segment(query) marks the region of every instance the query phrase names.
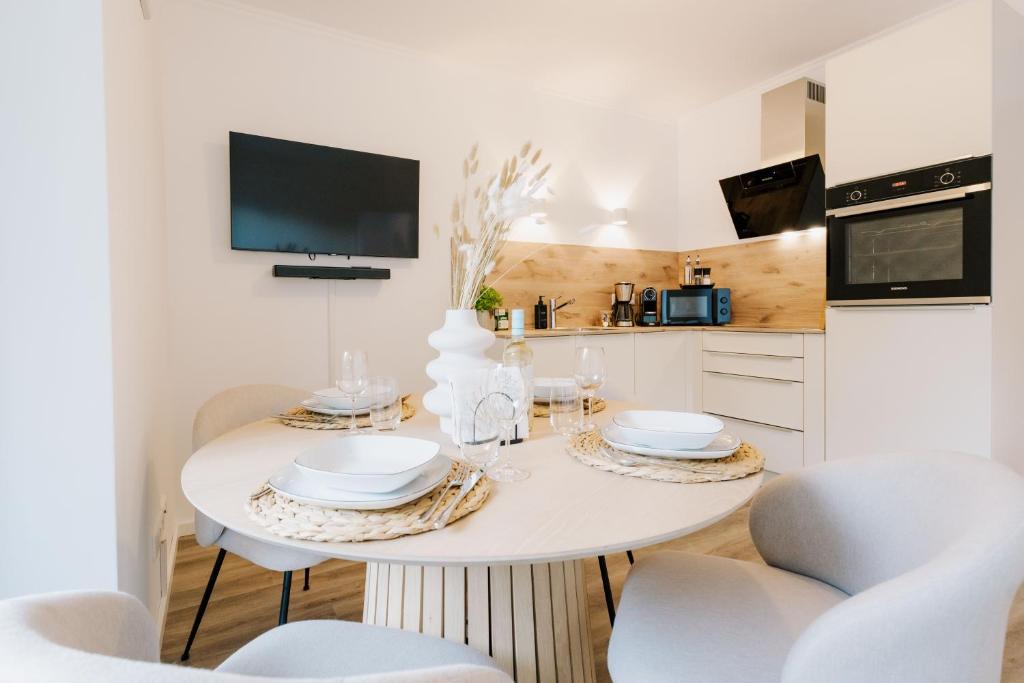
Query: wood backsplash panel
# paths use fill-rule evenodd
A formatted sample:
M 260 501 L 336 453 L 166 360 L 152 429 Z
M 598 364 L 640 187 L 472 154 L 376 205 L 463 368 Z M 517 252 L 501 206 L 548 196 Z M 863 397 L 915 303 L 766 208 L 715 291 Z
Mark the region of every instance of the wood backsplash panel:
M 826 246 L 825 236 L 822 231 L 808 231 L 770 240 L 748 242 L 681 253 L 679 259 L 680 280 L 687 253 L 692 257 L 700 254 L 703 266 L 710 266 L 716 286 L 731 288 L 733 300 L 733 324 L 740 325 L 824 329 Z
M 505 308 L 524 308 L 526 312 L 526 327 L 533 328 L 533 308 L 541 294 L 546 302 L 552 296 L 559 296 L 562 302 L 574 297 L 577 302 L 558 311 L 557 318 L 559 327 L 599 325 L 601 312 L 611 310 L 611 296 L 616 282 L 627 281 L 635 283 L 635 300 L 639 301 L 640 290 L 649 285 L 659 289 L 678 286 L 679 262 L 677 252 L 524 242 L 508 242 L 502 252 L 489 281 L 503 295 Z

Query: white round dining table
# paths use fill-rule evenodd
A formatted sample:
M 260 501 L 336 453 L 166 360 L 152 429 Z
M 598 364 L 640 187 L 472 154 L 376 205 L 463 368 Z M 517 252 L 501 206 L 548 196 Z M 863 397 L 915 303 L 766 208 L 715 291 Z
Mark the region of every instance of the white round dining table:
M 464 643 L 490 655 L 517 681 L 594 681 L 595 675 L 582 559 L 640 548 L 690 534 L 730 514 L 750 499 L 762 483 L 762 473 L 727 482 L 684 484 L 651 481 L 598 470 L 580 463 L 566 452 L 567 438 L 552 432 L 546 420 L 536 419 L 532 438 L 508 448 L 514 463 L 532 473 L 524 482 L 494 482 L 491 495 L 480 509 L 440 530 L 388 540 L 343 543 L 306 541 L 275 536 L 249 517 L 245 507 L 250 495 L 300 453 L 329 439 L 344 438 L 345 431 L 300 429 L 266 418 L 226 433 L 195 452 L 184 466 L 180 480 L 186 498 L 203 514 L 236 532 L 264 542 L 367 563 L 363 622 L 431 634 Z M 436 440 L 448 456 L 457 457 L 457 449 L 439 429 L 438 418 L 417 406 L 417 415 L 400 425 L 398 434 Z M 638 406 L 608 400 L 607 409 L 593 416 L 599 426 L 619 411 Z

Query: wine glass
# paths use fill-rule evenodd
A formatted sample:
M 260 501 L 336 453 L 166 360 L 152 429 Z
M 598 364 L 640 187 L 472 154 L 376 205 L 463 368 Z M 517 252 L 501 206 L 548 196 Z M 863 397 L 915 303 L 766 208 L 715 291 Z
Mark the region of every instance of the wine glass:
M 583 428 L 584 432 L 595 429 L 592 419 L 593 407 L 597 390 L 606 382 L 606 365 L 603 347 L 584 346 L 575 349 L 574 372 L 574 377 L 576 384 L 586 398 L 587 408 L 587 423 Z
M 378 431 L 393 431 L 397 429 L 401 420 L 401 402 L 398 392 L 396 378 L 380 376 L 371 378 L 368 383 L 369 411 L 370 422 L 373 428 Z
M 572 379 L 557 381 L 551 386 L 549 404 L 549 419 L 554 430 L 564 436 L 570 436 L 578 432 L 582 423 L 582 402 L 579 389 Z
M 496 481 L 509 482 L 524 480 L 530 476 L 528 471 L 512 466 L 510 462 L 510 451 L 512 430 L 530 406 L 530 389 L 521 367 L 501 364 L 492 369 L 488 375 L 486 400 L 483 406 L 502 427 L 504 446 L 504 456 L 497 467 L 488 472 L 488 476 Z
M 452 399 L 452 422 L 453 426 L 452 439 L 459 448 L 462 459 L 487 471 L 498 460 L 500 439 L 502 430 L 501 423 L 486 409 L 488 373 L 487 369 L 462 373 L 451 379 L 449 383 Z
M 356 413 L 356 399 L 365 392 L 368 384 L 367 359 L 365 352 L 358 350 L 344 350 L 340 356 L 337 372 L 336 387 L 350 399 L 350 412 L 351 420 L 348 434 L 358 433 Z

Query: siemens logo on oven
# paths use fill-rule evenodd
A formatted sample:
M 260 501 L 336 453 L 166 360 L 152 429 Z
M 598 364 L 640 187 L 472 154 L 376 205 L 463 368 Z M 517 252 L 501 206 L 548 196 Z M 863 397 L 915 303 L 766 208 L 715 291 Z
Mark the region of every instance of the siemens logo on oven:
M 910 288 L 907 286 L 893 286 L 889 288 L 892 291 L 906 291 Z

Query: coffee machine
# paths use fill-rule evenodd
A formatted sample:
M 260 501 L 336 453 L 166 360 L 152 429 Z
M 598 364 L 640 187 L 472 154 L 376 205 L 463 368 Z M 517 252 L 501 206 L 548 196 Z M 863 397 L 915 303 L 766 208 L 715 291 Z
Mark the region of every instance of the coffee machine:
M 617 327 L 627 327 L 634 326 L 634 314 L 632 301 L 633 297 L 634 283 L 620 282 L 615 284 L 614 291 L 614 300 L 612 314 L 612 324 Z
M 647 287 L 641 291 L 640 300 L 640 312 L 637 318 L 637 324 L 641 326 L 657 326 L 659 322 L 657 308 L 658 291 L 652 287 Z

